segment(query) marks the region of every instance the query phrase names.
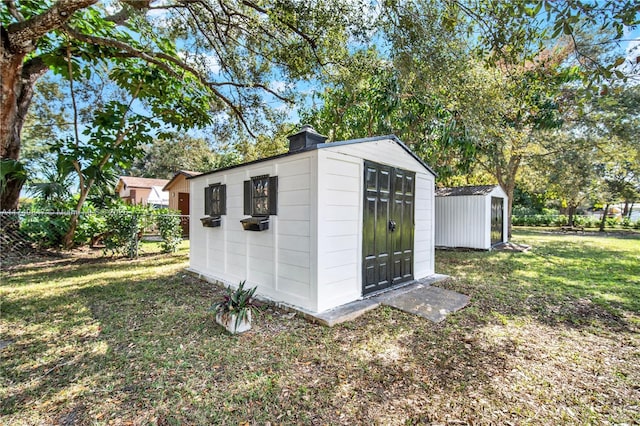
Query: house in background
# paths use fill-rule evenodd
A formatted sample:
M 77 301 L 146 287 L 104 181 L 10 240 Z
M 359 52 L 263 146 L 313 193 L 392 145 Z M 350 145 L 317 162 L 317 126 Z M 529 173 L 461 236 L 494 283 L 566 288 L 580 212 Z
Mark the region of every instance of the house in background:
M 156 179 L 136 177 L 126 176 L 120 176 L 119 180 L 116 186 L 116 192 L 126 203 L 133 204 L 149 205 L 160 208 L 169 206 L 169 193 L 163 190 L 164 186 L 169 182 L 167 179 Z
M 169 180 L 163 188 L 163 191 L 168 192 L 169 202 L 168 207 L 173 210 L 177 210 L 183 215 L 188 216 L 190 211 L 189 207 L 190 199 L 190 192 L 188 178 L 202 174 L 198 172 L 184 170 L 180 170 Z M 182 218 L 183 235 L 189 235 L 189 218 Z
M 190 270 L 206 279 L 234 286 L 246 279 L 248 286 L 257 286 L 257 294 L 313 314 L 322 312 L 396 286 L 434 274 L 434 172 L 394 135 L 330 143 L 325 143 L 325 138 L 306 125 L 301 132 L 289 137 L 290 145 L 288 153 L 191 177 Z
M 499 185 L 485 185 L 481 186 L 470 186 L 447 188 L 437 188 L 435 192 L 435 245 L 439 247 L 460 248 L 468 248 L 488 250 L 495 246 L 508 241 L 508 232 L 507 213 L 508 197 Z

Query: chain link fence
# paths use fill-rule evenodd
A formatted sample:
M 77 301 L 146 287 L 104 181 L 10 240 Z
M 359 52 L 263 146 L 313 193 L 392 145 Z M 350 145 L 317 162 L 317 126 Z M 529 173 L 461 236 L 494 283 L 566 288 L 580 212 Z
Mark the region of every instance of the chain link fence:
M 116 231 L 122 231 L 122 227 L 129 226 L 134 233 L 137 241 L 144 240 L 161 241 L 162 237 L 158 224 L 158 218 L 178 218 L 182 236 L 188 238 L 189 222 L 189 216 L 185 215 L 151 212 L 131 212 L 124 210 L 110 210 L 78 213 L 74 211 L 43 212 L 39 211 L 0 211 L 0 264 L 12 263 L 29 257 L 48 252 L 52 249 L 60 249 L 62 245 L 62 238 L 68 228 L 71 216 L 78 216 L 78 224 L 74 241 L 76 245 L 104 248 L 106 239 L 113 238 Z

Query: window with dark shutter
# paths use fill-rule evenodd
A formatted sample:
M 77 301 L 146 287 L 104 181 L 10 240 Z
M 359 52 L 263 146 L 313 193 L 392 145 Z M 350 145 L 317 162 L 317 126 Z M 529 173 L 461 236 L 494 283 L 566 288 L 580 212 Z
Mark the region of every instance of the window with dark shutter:
M 205 204 L 204 208 L 206 217 L 202 218 L 201 219 L 203 226 L 208 227 L 217 227 L 221 226 L 221 216 L 226 214 L 226 185 L 220 183 L 216 183 L 204 188 Z
M 205 214 L 214 217 L 218 217 L 222 215 L 226 215 L 226 185 L 220 183 L 216 183 L 205 188 Z
M 272 176 L 264 175 L 253 177 L 248 181 L 244 181 L 244 215 L 261 216 L 277 215 L 277 176 Z

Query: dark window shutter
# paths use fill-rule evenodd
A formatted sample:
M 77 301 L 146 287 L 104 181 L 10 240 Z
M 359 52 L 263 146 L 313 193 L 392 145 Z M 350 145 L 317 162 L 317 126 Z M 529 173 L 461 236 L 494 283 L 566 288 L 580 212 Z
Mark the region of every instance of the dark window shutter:
M 222 215 L 226 215 L 226 184 L 221 184 L 219 190 L 219 200 L 220 210 L 219 214 Z
M 278 183 L 277 176 L 269 177 L 269 194 L 268 199 L 269 207 L 268 207 L 270 215 L 277 215 L 277 203 L 278 187 Z
M 205 198 L 204 196 L 205 201 L 204 202 L 205 204 L 204 209 L 205 215 L 211 215 L 211 188 L 212 187 L 208 186 L 204 188 L 204 192 Z
M 244 215 L 251 215 L 251 182 L 249 179 L 248 181 L 244 181 L 244 212 L 243 210 Z

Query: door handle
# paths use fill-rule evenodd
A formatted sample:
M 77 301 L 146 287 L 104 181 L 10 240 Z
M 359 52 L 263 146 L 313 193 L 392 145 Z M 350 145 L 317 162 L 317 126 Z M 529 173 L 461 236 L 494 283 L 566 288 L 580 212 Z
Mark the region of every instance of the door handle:
M 397 226 L 396 222 L 392 220 L 389 220 L 388 225 L 388 230 L 392 232 L 396 230 L 396 226 Z

